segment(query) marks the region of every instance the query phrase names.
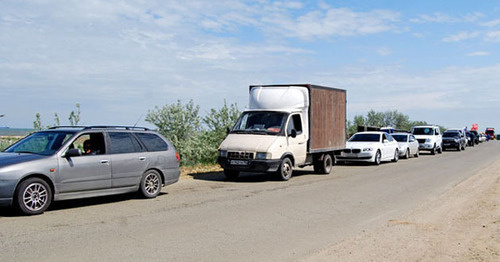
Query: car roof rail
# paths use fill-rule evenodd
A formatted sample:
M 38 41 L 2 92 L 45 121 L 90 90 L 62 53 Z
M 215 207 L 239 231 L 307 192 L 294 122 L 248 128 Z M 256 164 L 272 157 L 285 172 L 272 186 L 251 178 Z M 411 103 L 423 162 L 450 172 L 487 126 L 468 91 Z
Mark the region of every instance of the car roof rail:
M 74 129 L 83 129 L 87 127 L 85 126 L 53 126 L 48 128 L 49 129 L 71 129 L 69 128 Z
M 130 130 L 137 130 L 146 131 L 150 131 L 150 129 L 145 127 L 129 126 L 88 126 L 83 129 L 113 129 Z

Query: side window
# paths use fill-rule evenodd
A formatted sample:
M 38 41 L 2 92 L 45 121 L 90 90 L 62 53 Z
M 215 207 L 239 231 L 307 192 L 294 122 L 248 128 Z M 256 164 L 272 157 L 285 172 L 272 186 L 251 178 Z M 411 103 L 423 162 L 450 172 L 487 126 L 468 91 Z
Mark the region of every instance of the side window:
M 387 139 L 387 137 L 385 133 L 383 134 L 382 135 L 382 142 Z
M 168 150 L 168 145 L 162 138 L 155 134 L 149 133 L 136 133 L 136 135 L 145 146 L 148 151 L 164 151 Z
M 73 141 L 73 143 L 69 146 L 70 150 L 72 148 L 76 148 L 81 150 L 84 156 L 85 155 L 96 155 L 105 154 L 105 148 L 104 137 L 102 133 L 87 133 L 81 135 Z
M 111 153 L 114 154 L 126 153 L 141 152 L 141 147 L 137 140 L 130 134 L 126 132 L 111 132 L 109 133 Z
M 440 129 L 439 128 L 435 128 L 435 131 L 436 135 L 440 135 Z
M 389 141 L 391 142 L 394 141 L 393 137 L 391 135 L 387 135 L 388 142 Z
M 302 134 L 302 125 L 301 116 L 298 114 L 294 114 L 296 115 L 292 115 L 289 121 L 287 129 L 287 134 L 290 134 L 292 131 L 292 129 L 295 129 L 297 133 L 297 135 Z

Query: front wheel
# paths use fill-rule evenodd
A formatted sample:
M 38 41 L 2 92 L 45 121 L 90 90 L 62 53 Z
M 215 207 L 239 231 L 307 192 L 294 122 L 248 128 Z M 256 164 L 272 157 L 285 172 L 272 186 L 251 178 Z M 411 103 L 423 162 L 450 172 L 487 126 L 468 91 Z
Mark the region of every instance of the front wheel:
M 374 161 L 375 166 L 376 165 L 380 165 L 381 161 L 381 152 L 378 150 L 376 153 Z
M 292 176 L 292 172 L 293 172 L 292 168 L 293 166 L 291 160 L 288 158 L 284 158 L 278 170 L 278 176 L 282 181 L 286 181 L 290 179 Z
M 417 148 L 416 152 L 414 156 L 414 157 L 418 158 L 419 156 L 419 149 Z
M 408 147 L 405 152 L 404 158 L 407 159 L 409 159 L 410 155 L 410 152 Z
M 143 196 L 147 198 L 154 198 L 160 194 L 161 190 L 162 183 L 162 179 L 160 175 L 157 171 L 153 170 L 150 170 L 143 174 L 142 180 L 141 178 L 140 190 Z
M 51 203 L 52 199 L 52 194 L 51 189 L 47 182 L 42 179 L 38 178 L 29 178 L 21 183 L 18 187 L 16 191 L 16 204 L 18 208 L 23 214 L 28 215 L 35 215 L 43 213 L 47 209 Z

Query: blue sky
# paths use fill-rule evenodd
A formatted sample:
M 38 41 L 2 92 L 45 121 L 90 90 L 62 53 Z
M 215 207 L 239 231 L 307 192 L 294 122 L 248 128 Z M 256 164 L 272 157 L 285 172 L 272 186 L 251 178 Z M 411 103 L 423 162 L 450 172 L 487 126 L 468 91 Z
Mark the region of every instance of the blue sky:
M 143 120 L 148 111 L 180 100 L 185 104 L 192 98 L 204 114 L 212 108 L 220 108 L 224 102 L 236 103 L 241 110 L 248 104 L 248 85 L 256 84 L 310 83 L 346 89 L 348 96 L 348 119 L 358 114 L 364 115 L 371 109 L 378 111 L 397 110 L 410 116 L 411 120 L 421 120 L 449 127 L 460 127 L 478 123 L 481 130 L 488 126 L 500 128 L 500 1 L 434 1 L 265 1 L 211 1 L 195 0 L 173 1 L 168 0 L 148 1 L 42 1 L 1 0 L 0 5 L 0 114 L 6 114 L 0 121 L 0 126 L 32 127 L 36 113 L 41 113 L 43 125 L 53 125 L 56 111 L 63 124 L 69 124 L 67 117 L 79 102 L 81 106 L 81 125 L 132 125 L 139 119 L 139 125 L 152 127 Z

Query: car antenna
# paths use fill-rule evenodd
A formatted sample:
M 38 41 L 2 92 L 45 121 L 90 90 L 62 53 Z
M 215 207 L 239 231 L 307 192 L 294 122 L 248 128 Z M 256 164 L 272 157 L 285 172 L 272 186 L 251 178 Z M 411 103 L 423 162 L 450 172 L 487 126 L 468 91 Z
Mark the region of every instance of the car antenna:
M 138 123 L 141 119 L 143 115 L 142 113 L 135 123 L 133 127 L 135 128 L 136 127 Z

